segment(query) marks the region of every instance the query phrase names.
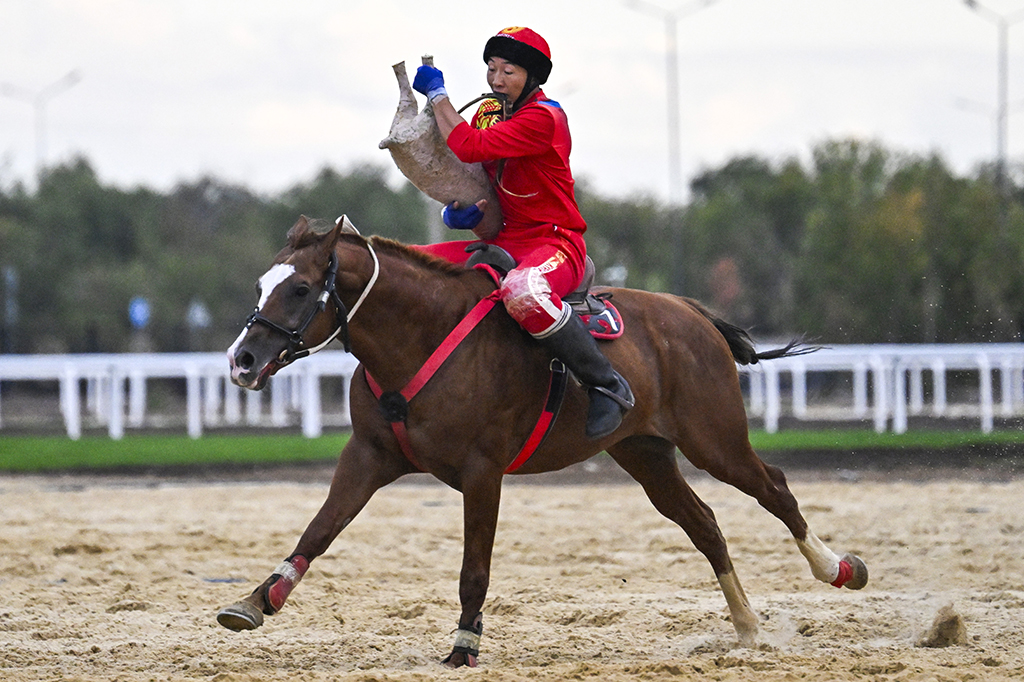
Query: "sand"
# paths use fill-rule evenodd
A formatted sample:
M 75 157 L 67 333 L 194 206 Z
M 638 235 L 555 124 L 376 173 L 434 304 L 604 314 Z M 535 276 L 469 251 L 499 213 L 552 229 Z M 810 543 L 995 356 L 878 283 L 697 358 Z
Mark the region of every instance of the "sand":
M 635 484 L 507 485 L 503 495 L 479 668 L 448 671 L 436 663 L 449 652 L 457 617 L 458 574 L 462 549 L 461 495 L 439 485 L 398 483 L 382 490 L 309 572 L 281 613 L 254 632 L 233 633 L 215 624 L 215 611 L 251 591 L 289 552 L 326 495 L 326 482 L 117 479 L 0 476 L 0 680 L 211 680 L 225 682 L 268 680 L 602 680 L 1024 680 L 1024 481 L 796 480 L 791 485 L 813 530 L 837 552 L 854 551 L 867 561 L 872 579 L 863 591 L 840 590 L 815 581 L 783 525 L 739 492 L 706 478 L 692 485 L 715 510 L 744 588 L 764 624 L 756 648 L 739 648 L 712 570 L 679 529 L 658 515 Z

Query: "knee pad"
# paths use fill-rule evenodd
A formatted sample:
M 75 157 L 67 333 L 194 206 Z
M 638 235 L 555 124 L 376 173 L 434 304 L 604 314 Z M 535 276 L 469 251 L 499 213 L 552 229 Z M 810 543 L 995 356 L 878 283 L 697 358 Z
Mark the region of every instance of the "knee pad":
M 539 339 L 554 332 L 564 324 L 571 311 L 552 291 L 549 283 L 543 273 L 537 268 L 517 268 L 510 272 L 504 280 L 501 290 L 501 297 L 509 314 L 527 331 Z

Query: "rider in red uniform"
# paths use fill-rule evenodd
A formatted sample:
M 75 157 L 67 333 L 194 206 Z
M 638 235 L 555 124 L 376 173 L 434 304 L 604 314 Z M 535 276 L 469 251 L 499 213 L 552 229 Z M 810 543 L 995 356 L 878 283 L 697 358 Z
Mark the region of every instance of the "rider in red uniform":
M 586 249 L 583 237 L 586 225 L 576 205 L 569 159 L 571 142 L 566 115 L 559 104 L 547 98 L 540 88 L 551 71 L 550 49 L 542 37 L 526 27 L 509 27 L 487 40 L 483 56 L 488 68 L 487 80 L 492 90 L 511 104 L 511 116 L 505 120 L 493 115 L 494 101 L 483 103 L 469 124 L 458 114 L 448 98 L 441 71 L 431 66 L 420 66 L 412 86 L 430 99 L 440 131 L 453 151 L 463 162 L 481 162 L 496 190 L 504 219 L 503 229 L 483 241 L 504 248 L 518 264 L 505 278 L 500 292 L 508 313 L 529 333 L 549 348 L 589 389 L 590 404 L 586 435 L 597 440 L 615 431 L 634 400 L 626 380 L 613 369 L 581 322 L 561 299 L 579 285 L 584 272 Z M 464 208 L 452 203 L 444 209 L 444 222 L 453 229 L 475 229 L 486 210 L 486 200 Z M 469 256 L 465 250 L 470 241 L 443 242 L 420 248 L 453 262 L 465 262 Z

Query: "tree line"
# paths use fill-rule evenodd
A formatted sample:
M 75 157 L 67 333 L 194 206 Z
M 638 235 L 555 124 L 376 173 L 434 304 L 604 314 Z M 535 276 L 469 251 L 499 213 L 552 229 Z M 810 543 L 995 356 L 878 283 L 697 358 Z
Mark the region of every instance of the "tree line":
M 809 160 L 737 157 L 692 179 L 690 203 L 672 207 L 649 197 L 609 200 L 580 183 L 576 193 L 588 225 L 588 246 L 598 269 L 598 281 L 695 297 L 761 339 L 801 335 L 825 343 L 1018 341 L 1024 316 L 1024 190 L 1012 180 L 1002 195 L 992 168 L 981 168 L 968 178 L 956 175 L 939 156 L 900 155 L 868 141 L 840 140 L 817 144 Z M 361 231 L 414 243 L 426 243 L 436 231 L 436 206 L 411 185 L 390 186 L 386 167 L 358 166 L 343 172 L 326 167 L 309 180 L 270 197 L 209 177 L 181 184 L 164 194 L 144 187 L 126 189 L 103 184 L 87 160 L 80 158 L 45 170 L 32 191 L 19 184 L 0 188 L 0 351 L 11 353 L 221 350 L 231 343 L 255 301 L 254 283 L 284 243 L 285 233 L 299 215 L 332 219 L 344 212 Z M 152 312 L 142 330 L 129 317 L 129 301 L 145 298 Z

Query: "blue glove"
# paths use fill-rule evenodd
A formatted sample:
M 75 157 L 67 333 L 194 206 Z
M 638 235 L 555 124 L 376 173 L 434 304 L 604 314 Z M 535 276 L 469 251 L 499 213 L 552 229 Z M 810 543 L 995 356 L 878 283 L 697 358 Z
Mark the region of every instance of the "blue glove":
M 483 212 L 474 204 L 464 207 L 455 208 L 456 201 L 444 206 L 442 213 L 442 217 L 445 225 L 451 229 L 473 229 L 480 223 L 483 217 Z
M 429 65 L 421 65 L 417 70 L 413 83 L 413 88 L 418 92 L 425 95 L 431 102 L 440 97 L 447 97 L 447 93 L 445 88 L 443 74 L 439 69 Z

